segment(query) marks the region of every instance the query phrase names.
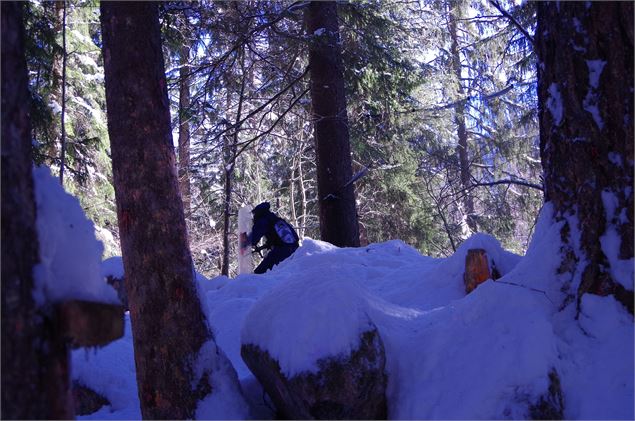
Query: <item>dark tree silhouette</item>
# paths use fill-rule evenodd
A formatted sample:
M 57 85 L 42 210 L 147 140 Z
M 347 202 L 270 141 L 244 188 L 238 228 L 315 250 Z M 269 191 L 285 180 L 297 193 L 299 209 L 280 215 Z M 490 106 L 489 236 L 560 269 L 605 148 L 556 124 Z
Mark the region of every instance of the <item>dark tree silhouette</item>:
M 1 88 L 2 106 L 1 156 L 2 206 L 1 282 L 2 308 L 2 384 L 1 419 L 66 419 L 74 417 L 69 372 L 69 351 L 65 340 L 61 333 L 56 311 L 51 305 L 36 305 L 33 296 L 34 283 L 33 269 L 39 260 L 39 256 L 31 156 L 31 133 L 29 111 L 28 77 L 24 52 L 22 4 L 15 2 L 2 2 L 1 47 L 2 84 Z
M 348 122 L 336 3 L 332 1 L 312 1 L 307 8 L 305 16 L 308 34 L 311 38 L 309 53 L 309 62 L 311 77 L 310 88 L 311 92 L 317 161 L 317 178 L 319 202 L 320 232 L 321 239 L 340 247 L 359 246 L 359 232 L 353 183 Z
M 536 48 L 539 54 L 538 83 L 541 153 L 544 170 L 546 200 L 553 204 L 556 220 L 562 221 L 563 261 L 559 271 L 572 286 L 580 285 L 571 295 L 580 299 L 583 293 L 613 294 L 633 311 L 632 276 L 629 291 L 618 280 L 620 266 L 633 257 L 633 2 L 537 2 Z M 612 250 L 605 244 L 618 238 L 620 250 Z

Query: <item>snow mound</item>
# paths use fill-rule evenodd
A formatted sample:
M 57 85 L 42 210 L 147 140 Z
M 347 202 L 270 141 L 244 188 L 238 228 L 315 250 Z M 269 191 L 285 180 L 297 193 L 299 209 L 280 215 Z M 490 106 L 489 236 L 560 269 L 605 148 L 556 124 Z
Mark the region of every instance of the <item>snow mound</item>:
M 101 272 L 101 257 L 104 245 L 95 238 L 94 225 L 85 215 L 77 198 L 65 192 L 58 179 L 52 176 L 48 167 L 34 167 L 33 172 L 37 218 L 36 224 L 39 238 L 40 262 L 34 269 L 36 282 L 35 297 L 38 303 L 42 304 L 48 301 L 56 302 L 73 299 L 119 304 L 119 299 L 114 289 L 106 283 Z
M 101 264 L 101 273 L 104 278 L 111 276 L 117 279 L 124 279 L 124 273 L 123 260 L 121 256 L 114 256 L 105 260 Z
M 491 268 L 492 262 L 501 275 L 505 275 L 513 269 L 521 259 L 521 256 L 515 254 L 503 249 L 499 241 L 489 234 L 479 233 L 474 234 L 461 244 L 454 254 L 447 259 L 445 263 L 453 266 L 461 272 L 461 277 L 465 266 L 465 260 L 468 250 L 473 249 L 483 249 L 486 251 Z
M 548 389 L 548 371 L 557 359 L 556 346 L 548 316 L 537 310 L 541 308 L 540 297 L 527 290 L 487 281 L 466 297 L 397 324 L 386 314 L 376 316 L 380 334 L 384 337 L 388 357 L 389 397 L 389 413 L 391 419 L 471 419 L 526 418 L 529 405 Z
M 368 304 L 364 298 L 366 294 L 361 284 L 355 278 L 355 273 L 349 272 L 347 277 L 341 273 L 342 268 L 330 266 L 318 266 L 309 268 L 299 277 L 280 284 L 254 304 L 244 323 L 241 338 L 243 344 L 253 344 L 266 351 L 279 362 L 282 371 L 288 379 L 303 372 L 315 372 L 318 368 L 316 362 L 322 358 L 349 354 L 358 347 L 361 333 L 371 329 L 367 312 Z
M 634 330 L 632 316 L 612 297 L 583 296 L 578 317 L 575 302 L 567 302 L 566 281 L 557 276 L 561 223 L 554 223 L 552 208 L 548 203 L 542 210 L 531 245 L 524 258 L 505 251 L 493 237 L 484 235 L 471 236 L 450 258 L 436 259 L 421 255 L 399 239 L 357 248 L 341 248 L 309 238 L 292 256 L 263 275 L 240 275 L 233 279 L 221 276 L 210 280 L 200 279 L 197 284 L 209 308 L 209 321 L 215 333 L 217 347 L 232 361 L 250 407 L 250 413 L 260 419 L 275 416 L 262 400 L 263 390 L 242 360 L 239 351 L 242 343 L 256 344 L 278 360 L 285 375 L 315 370 L 319 358 L 344 354 L 357 347 L 359 334 L 372 323 L 378 330 L 385 347 L 389 414 L 390 419 L 527 419 L 533 406 L 548 393 L 551 373 L 557 373 L 563 394 L 565 419 L 633 419 Z M 466 296 L 463 281 L 465 255 L 470 248 L 484 248 L 502 276 L 496 281 L 488 280 Z M 230 390 L 199 406 L 200 416 L 207 418 L 236 417 L 242 409 Z M 133 362 L 132 349 L 123 350 L 127 361 Z M 116 385 L 119 374 L 111 374 L 110 382 Z M 108 374 L 96 372 L 91 376 L 108 378 Z M 112 372 L 119 370 L 119 362 L 113 362 Z
M 132 334 L 129 313 L 125 313 L 124 337 L 99 349 L 80 349 L 72 351 L 72 379 L 105 397 L 111 404 L 103 407 L 93 414 L 78 417 L 78 419 L 123 419 L 136 420 L 141 419 L 140 406 L 138 396 Z

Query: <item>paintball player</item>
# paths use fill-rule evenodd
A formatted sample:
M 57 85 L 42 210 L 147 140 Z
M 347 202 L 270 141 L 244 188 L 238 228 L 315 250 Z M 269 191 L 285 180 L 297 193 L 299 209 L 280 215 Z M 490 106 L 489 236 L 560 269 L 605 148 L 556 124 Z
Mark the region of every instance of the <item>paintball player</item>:
M 257 274 L 262 274 L 291 255 L 299 246 L 298 242 L 299 238 L 292 226 L 286 221 L 270 211 L 270 204 L 266 201 L 257 206 L 252 210 L 253 218 L 253 227 L 251 232 L 248 236 L 243 233 L 241 240 L 241 247 L 244 248 L 250 244 L 255 247 L 263 236 L 265 237 L 265 245 L 255 250 L 267 248 L 271 250 L 253 272 Z

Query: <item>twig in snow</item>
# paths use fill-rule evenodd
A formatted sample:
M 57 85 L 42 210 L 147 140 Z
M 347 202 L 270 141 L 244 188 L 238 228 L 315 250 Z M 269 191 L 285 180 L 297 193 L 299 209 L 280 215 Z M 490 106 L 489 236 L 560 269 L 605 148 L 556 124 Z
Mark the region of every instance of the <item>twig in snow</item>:
M 536 292 L 542 293 L 551 303 L 555 305 L 555 304 L 549 297 L 546 292 L 547 291 L 537 289 L 514 283 L 505 281 L 503 281 L 496 280 L 493 282 L 509 285 L 515 286 L 527 289 Z

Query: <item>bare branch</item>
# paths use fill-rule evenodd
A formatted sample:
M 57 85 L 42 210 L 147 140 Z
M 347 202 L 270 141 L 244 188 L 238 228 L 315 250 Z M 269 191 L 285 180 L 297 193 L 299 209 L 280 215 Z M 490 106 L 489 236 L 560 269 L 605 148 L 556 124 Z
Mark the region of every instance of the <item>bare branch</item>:
M 501 14 L 512 22 L 517 28 L 534 46 L 535 40 L 528 32 L 509 12 L 503 8 L 497 0 L 490 0 L 490 4 L 492 4 Z
M 524 181 L 508 179 L 505 180 L 500 180 L 491 182 L 481 183 L 482 182 L 472 184 L 468 189 L 472 189 L 477 187 L 490 186 L 505 184 L 511 184 L 523 186 L 536 189 L 541 191 L 545 191 L 542 185 L 540 185 Z

